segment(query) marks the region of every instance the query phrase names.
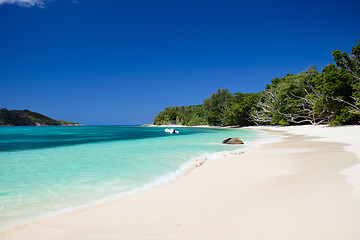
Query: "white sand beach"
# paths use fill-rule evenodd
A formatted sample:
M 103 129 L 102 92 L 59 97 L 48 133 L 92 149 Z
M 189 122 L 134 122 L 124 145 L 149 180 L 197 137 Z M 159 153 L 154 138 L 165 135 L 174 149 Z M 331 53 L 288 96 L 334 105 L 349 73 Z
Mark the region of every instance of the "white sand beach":
M 298 127 L 254 127 L 285 137 L 280 142 L 268 143 L 235 156 L 206 161 L 203 165 L 173 181 L 136 194 L 115 199 L 100 205 L 68 212 L 6 229 L 0 230 L 0 239 L 167 239 L 205 239 L 288 240 L 321 240 L 360 240 L 360 166 L 360 126 L 333 127 L 317 126 L 300 126 Z

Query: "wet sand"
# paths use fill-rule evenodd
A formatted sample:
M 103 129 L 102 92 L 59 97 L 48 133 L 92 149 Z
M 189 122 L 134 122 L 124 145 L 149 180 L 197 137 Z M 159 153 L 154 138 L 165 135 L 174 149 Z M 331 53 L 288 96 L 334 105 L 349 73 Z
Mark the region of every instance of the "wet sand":
M 168 239 L 233 239 L 260 240 L 266 239 L 283 240 L 301 239 L 354 240 L 360 239 L 360 201 L 357 197 L 358 182 L 352 177 L 360 175 L 358 168 L 360 145 L 360 127 L 330 128 L 307 126 L 308 127 L 260 128 L 285 137 L 282 141 L 263 145 L 236 156 L 206 161 L 203 165 L 173 181 L 136 194 L 109 201 L 100 205 L 69 212 L 2 230 L 0 234 L 0 239 Z

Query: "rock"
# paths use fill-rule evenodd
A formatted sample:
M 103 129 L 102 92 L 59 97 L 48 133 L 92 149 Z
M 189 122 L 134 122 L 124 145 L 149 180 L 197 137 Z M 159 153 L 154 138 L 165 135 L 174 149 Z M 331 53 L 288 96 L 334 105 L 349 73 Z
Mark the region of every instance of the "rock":
M 243 144 L 245 143 L 241 141 L 238 137 L 233 137 L 235 138 L 228 138 L 222 141 L 222 144 Z

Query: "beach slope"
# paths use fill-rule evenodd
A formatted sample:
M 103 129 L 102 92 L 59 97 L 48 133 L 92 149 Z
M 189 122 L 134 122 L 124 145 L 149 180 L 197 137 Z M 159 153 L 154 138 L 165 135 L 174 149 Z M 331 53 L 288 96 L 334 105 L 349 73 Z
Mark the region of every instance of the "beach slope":
M 307 127 L 267 128 L 263 130 L 285 137 L 280 142 L 268 143 L 239 155 L 205 162 L 202 166 L 180 177 L 176 181 L 158 186 L 146 191 L 107 202 L 103 204 L 50 217 L 26 224 L 3 230 L 0 234 L 0 239 L 167 239 L 233 239 L 262 240 L 266 239 L 287 240 L 321 239 L 332 240 L 360 240 L 360 201 L 357 197 L 358 186 L 353 176 L 360 176 L 358 169 L 360 144 L 360 127 L 347 127 L 337 128 L 306 126 Z

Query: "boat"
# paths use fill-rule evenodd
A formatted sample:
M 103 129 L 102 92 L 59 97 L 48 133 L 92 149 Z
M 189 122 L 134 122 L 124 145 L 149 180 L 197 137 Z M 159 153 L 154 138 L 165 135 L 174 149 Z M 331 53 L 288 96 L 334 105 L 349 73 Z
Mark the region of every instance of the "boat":
M 164 131 L 167 133 L 174 134 L 174 133 L 178 134 L 180 132 L 174 129 L 170 129 L 166 128 Z

